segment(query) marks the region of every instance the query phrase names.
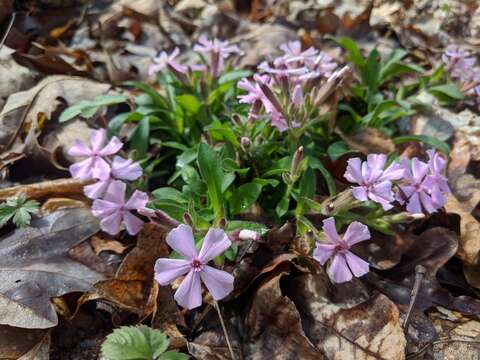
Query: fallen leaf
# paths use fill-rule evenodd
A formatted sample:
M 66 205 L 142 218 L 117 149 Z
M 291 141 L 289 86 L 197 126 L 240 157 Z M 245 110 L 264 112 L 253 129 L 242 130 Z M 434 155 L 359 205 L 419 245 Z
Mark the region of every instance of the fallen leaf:
M 26 328 L 47 328 L 55 326 L 59 320 L 49 298 L 77 291 L 88 291 L 94 284 L 102 279 L 103 275 L 68 257 L 67 252 L 73 247 L 79 244 L 99 230 L 98 222 L 91 214 L 89 210 L 82 209 L 59 211 L 37 220 L 32 221 L 31 227 L 18 229 L 7 235 L 0 240 L 0 306 L 4 311 L 0 312 L 0 324 Z
M 118 254 L 123 254 L 128 247 L 116 240 L 115 240 L 101 236 L 93 236 L 90 241 L 93 247 L 96 254 L 98 255 L 104 251 L 110 251 L 114 252 Z
M 406 340 L 401 326 L 399 312 L 394 303 L 382 294 L 375 294 L 366 300 L 348 290 L 343 297 L 340 292 L 335 297 L 325 273 L 316 275 L 308 274 L 289 279 L 286 286 L 288 295 L 292 298 L 297 308 L 301 309 L 302 323 L 306 334 L 313 344 L 324 353 L 327 359 L 405 359 L 405 352 Z M 344 291 L 353 285 L 346 284 Z
M 39 360 L 48 360 L 49 349 L 50 345 L 50 332 L 47 330 L 18 328 L 5 325 L 0 325 L 0 359 Z
M 376 153 L 383 153 L 387 154 L 395 151 L 395 146 L 389 137 L 383 134 L 379 129 L 373 128 L 367 128 L 350 135 L 345 135 L 341 134 L 343 141 L 348 145 L 351 150 L 355 150 L 361 152 L 365 154 Z
M 281 277 L 286 274 L 280 274 L 263 282 L 257 290 L 253 298 L 252 304 L 245 322 L 247 327 L 248 340 L 243 345 L 245 359 L 246 358 L 253 360 L 260 359 L 279 359 L 277 360 L 295 359 L 314 360 L 325 359 L 324 353 L 311 342 L 303 330 L 300 315 L 294 303 L 287 297 L 283 295 L 280 285 Z

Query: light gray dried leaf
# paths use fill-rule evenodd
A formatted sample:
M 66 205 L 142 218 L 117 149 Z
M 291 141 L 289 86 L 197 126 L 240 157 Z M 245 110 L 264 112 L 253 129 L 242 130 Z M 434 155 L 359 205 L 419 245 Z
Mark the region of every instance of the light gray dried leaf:
M 79 244 L 99 230 L 98 222 L 87 209 L 75 209 L 66 211 L 59 211 L 37 220 L 33 221 L 30 227 L 15 230 L 10 234 L 0 239 L 0 324 L 24 328 L 47 328 L 55 326 L 59 320 L 50 299 L 72 292 L 90 290 L 93 284 L 103 279 L 103 275 L 70 258 L 67 253 L 71 248 Z

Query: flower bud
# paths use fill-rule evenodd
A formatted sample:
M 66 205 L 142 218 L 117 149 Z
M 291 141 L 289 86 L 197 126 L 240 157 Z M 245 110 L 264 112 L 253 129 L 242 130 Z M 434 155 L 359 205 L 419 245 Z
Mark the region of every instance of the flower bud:
M 240 231 L 239 235 L 239 239 L 245 241 L 257 241 L 261 240 L 261 235 L 253 230 L 244 229 Z
M 304 155 L 303 146 L 300 146 L 295 152 L 293 156 L 290 173 L 292 177 L 293 178 L 294 178 L 299 175 L 300 166 Z
M 240 141 L 240 143 L 243 149 L 246 149 L 250 147 L 251 143 L 250 139 L 247 137 L 242 137 Z

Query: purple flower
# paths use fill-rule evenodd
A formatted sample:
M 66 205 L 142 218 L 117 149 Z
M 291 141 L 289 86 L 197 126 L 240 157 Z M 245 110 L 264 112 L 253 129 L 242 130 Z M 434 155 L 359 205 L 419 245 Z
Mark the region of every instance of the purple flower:
M 299 80 L 303 81 L 319 77 L 323 77 L 327 78 L 330 77 L 337 68 L 338 65 L 333 60 L 330 55 L 323 52 L 320 52 L 318 56 L 313 59 L 307 59 L 306 64 L 308 69 L 307 73 L 299 77 Z
M 93 177 L 100 180 L 95 183 L 84 187 L 84 192 L 87 197 L 94 199 L 101 197 L 107 190 L 114 180 L 123 180 L 132 181 L 138 179 L 142 174 L 142 169 L 140 165 L 130 159 L 125 159 L 119 156 L 115 156 L 108 172 L 97 171 L 93 170 Z
M 314 59 L 319 52 L 315 48 L 311 47 L 304 51 L 302 51 L 301 42 L 297 40 L 298 41 L 293 41 L 282 44 L 280 48 L 285 54 L 284 56 L 287 62 L 298 62 L 296 61 L 304 62 L 309 59 Z
M 329 258 L 333 258 L 328 269 L 328 273 L 333 282 L 338 283 L 346 282 L 352 280 L 352 274 L 358 278 L 369 272 L 369 263 L 349 251 L 354 244 L 370 239 L 370 233 L 367 226 L 359 222 L 352 222 L 348 227 L 346 232 L 342 238 L 338 235 L 335 225 L 335 219 L 331 217 L 323 221 L 323 231 L 326 237 L 328 243 L 318 243 L 314 252 L 314 258 L 323 266 Z
M 404 174 L 404 169 L 398 163 L 394 162 L 384 170 L 387 158 L 385 154 L 369 154 L 366 162 L 362 162 L 360 158 L 355 158 L 349 159 L 346 171 L 344 176 L 348 181 L 360 185 L 352 187 L 353 196 L 360 201 L 366 201 L 369 199 L 382 205 L 384 210 L 388 210 L 392 208 L 391 202 L 395 200 L 392 188 L 392 180 L 397 180 L 402 178 Z
M 202 298 L 201 283 L 203 282 L 215 300 L 220 300 L 227 296 L 233 289 L 234 277 L 230 274 L 207 265 L 207 263 L 225 251 L 231 246 L 231 242 L 225 233 L 222 229 L 210 229 L 206 235 L 199 253 L 197 252 L 191 227 L 182 224 L 169 232 L 166 239 L 167 243 L 186 259 L 177 259 L 161 258 L 156 261 L 155 268 L 155 279 L 161 285 L 167 285 L 173 282 L 177 278 L 186 274 L 186 275 L 175 293 L 174 297 L 178 304 L 184 308 L 191 309 L 198 307 L 202 304 Z
M 129 234 L 134 235 L 138 233 L 142 228 L 145 223 L 132 213 L 133 210 L 138 210 L 146 207 L 148 200 L 148 196 L 146 193 L 136 190 L 132 195 L 128 201 L 125 201 L 126 184 L 118 180 L 116 180 L 111 183 L 106 192 L 104 199 L 95 199 L 92 205 L 92 214 L 97 217 L 101 218 L 100 225 L 102 230 L 112 235 L 118 234 L 121 230 L 123 224 Z
M 175 48 L 170 55 L 164 51 L 161 52 L 159 56 L 153 59 L 154 64 L 149 66 L 148 70 L 149 75 L 152 75 L 168 67 L 179 73 L 183 74 L 188 71 L 188 67 L 177 62 L 174 59 L 179 55 L 180 51 L 178 48 Z
M 104 146 L 106 139 L 106 133 L 104 129 L 95 130 L 91 135 L 91 149 L 83 142 L 77 139 L 69 150 L 67 154 L 77 157 L 87 157 L 83 160 L 70 166 L 69 170 L 73 178 L 84 179 L 92 179 L 94 170 L 97 173 L 109 173 L 110 167 L 103 157 L 116 154 L 122 147 L 123 143 L 116 137 L 112 137 L 110 141 Z
M 451 73 L 452 77 L 456 78 L 465 82 L 471 81 L 475 75 L 474 67 L 476 63 L 476 59 L 467 51 L 456 45 L 449 45 L 445 50 L 444 54 L 442 55 L 442 59 L 448 71 Z
M 228 41 L 222 41 L 218 39 L 209 40 L 206 36 L 202 35 L 193 49 L 198 52 L 210 54 L 210 64 L 212 75 L 217 76 L 223 71 L 224 67 L 224 60 L 234 53 L 238 53 L 240 52 L 239 48 L 235 45 L 231 45 Z
M 399 186 L 399 191 L 397 194 L 397 200 L 402 204 L 407 202 L 406 210 L 411 213 L 423 213 L 422 208 L 428 213 L 434 213 L 446 203 L 446 199 L 445 194 L 450 192 L 446 178 L 441 174 L 446 164 L 445 160 L 441 158 L 439 154 L 432 150 L 427 152 L 429 156 L 429 163 L 421 162 L 418 158 L 412 158 L 411 164 L 406 158 L 402 164 L 405 170 L 405 176 L 403 181 Z

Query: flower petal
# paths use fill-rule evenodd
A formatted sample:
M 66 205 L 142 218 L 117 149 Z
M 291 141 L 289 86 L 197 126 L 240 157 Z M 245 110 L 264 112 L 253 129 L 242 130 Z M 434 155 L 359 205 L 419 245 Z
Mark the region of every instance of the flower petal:
M 144 208 L 148 202 L 148 195 L 145 193 L 138 190 L 135 190 L 135 191 L 130 198 L 125 204 L 125 208 L 135 210 L 137 210 L 141 208 Z
M 328 259 L 332 257 L 334 253 L 335 247 L 338 245 L 332 244 L 327 244 L 317 243 L 316 247 L 314 251 L 313 256 L 321 265 L 324 265 Z
M 425 176 L 429 168 L 428 164 L 425 163 L 421 161 L 416 158 L 413 158 L 412 161 L 411 166 L 413 178 L 418 182 L 421 182 Z
M 155 279 L 160 285 L 164 286 L 169 284 L 179 277 L 187 273 L 191 269 L 190 262 L 186 260 L 182 259 L 177 259 L 161 258 L 156 261 L 154 269 L 155 273 Z
M 90 176 L 100 179 L 106 179 L 110 177 L 110 166 L 102 157 L 96 156 L 91 158 L 92 160 L 92 175 Z
M 125 212 L 124 214 L 123 212 L 123 219 L 125 227 L 127 231 L 130 235 L 135 235 L 143 229 L 144 223 L 143 221 L 134 215 L 129 212 Z
M 79 157 L 86 157 L 91 155 L 91 149 L 82 141 L 78 139 L 76 139 L 73 143 L 72 147 L 69 149 L 68 153 L 70 156 Z
M 122 215 L 119 210 L 112 213 L 112 214 L 105 217 L 100 221 L 100 225 L 101 229 L 109 234 L 114 235 L 118 234 L 121 231 L 121 227 Z
M 331 217 L 324 220 L 323 219 L 323 224 L 322 229 L 330 243 L 336 244 L 340 242 L 340 239 L 337 231 L 335 225 L 335 218 Z
M 97 217 L 105 217 L 111 214 L 119 209 L 119 205 L 115 203 L 106 200 L 100 199 L 96 199 L 93 201 L 92 208 L 92 214 Z
M 166 237 L 166 240 L 170 247 L 179 253 L 188 260 L 192 260 L 197 258 L 197 251 L 196 251 L 194 239 L 191 227 L 187 225 L 182 224 L 177 227 L 171 230 Z
M 217 301 L 222 299 L 232 292 L 234 287 L 234 277 L 230 273 L 216 269 L 210 266 L 206 265 L 200 273 L 200 276 L 205 285 L 212 296 Z
M 117 180 L 113 181 L 112 181 L 104 197 L 105 200 L 118 204 L 123 206 L 125 203 L 125 197 L 126 185 L 124 182 Z
M 407 204 L 406 209 L 409 213 L 423 213 L 420 201 L 419 196 L 417 192 L 416 192 L 412 194 L 412 195 L 409 199 Z
M 91 179 L 92 177 L 93 163 L 92 158 L 88 158 L 80 162 L 73 164 L 69 167 L 69 171 L 70 171 L 72 177 L 75 178 L 84 180 Z
M 106 133 L 105 129 L 98 129 L 100 130 L 93 131 L 90 137 L 92 148 L 93 153 L 98 153 L 103 145 L 106 138 Z
M 357 221 L 353 221 L 348 227 L 342 239 L 350 246 L 363 241 L 370 239 L 371 237 L 369 230 L 367 226 Z
M 113 136 L 104 148 L 103 148 L 99 151 L 99 155 L 104 156 L 114 155 L 116 153 L 123 147 L 123 143 L 115 136 Z
M 211 260 L 212 260 L 217 256 L 221 254 L 231 246 L 231 242 L 228 237 L 222 229 L 210 228 L 205 237 L 200 251 L 198 257 L 202 262 L 206 263 Z
M 369 272 L 369 263 L 365 261 L 356 255 L 350 252 L 346 252 L 345 255 L 346 261 L 349 267 L 352 272 L 356 277 L 360 277 L 364 275 Z
M 199 272 L 190 271 L 180 285 L 175 293 L 174 297 L 177 303 L 181 306 L 185 308 L 190 310 L 197 307 L 201 306 L 202 302 L 202 297 L 201 282 Z
M 118 179 L 127 180 L 132 181 L 138 179 L 142 174 L 142 167 L 136 162 L 134 162 L 130 159 L 125 159 L 119 156 L 115 156 L 112 163 L 112 176 Z
M 329 269 L 327 271 L 332 281 L 336 283 L 341 283 L 349 281 L 352 279 L 352 274 L 350 270 L 347 265 L 344 255 L 338 253 L 334 258 L 330 265 Z
M 346 171 L 344 175 L 345 178 L 350 182 L 359 184 L 363 183 L 363 179 L 361 169 L 361 165 L 362 163 L 360 158 L 351 158 L 353 159 L 349 159 L 347 163 L 348 163 Z
M 354 197 L 358 200 L 362 201 L 366 201 L 368 200 L 368 196 L 366 187 L 362 186 L 355 186 L 357 187 L 352 187 L 352 193 Z
M 84 193 L 88 198 L 92 199 L 96 199 L 102 196 L 108 188 L 110 184 L 111 180 L 107 180 L 103 181 L 98 181 L 95 183 L 84 187 Z

